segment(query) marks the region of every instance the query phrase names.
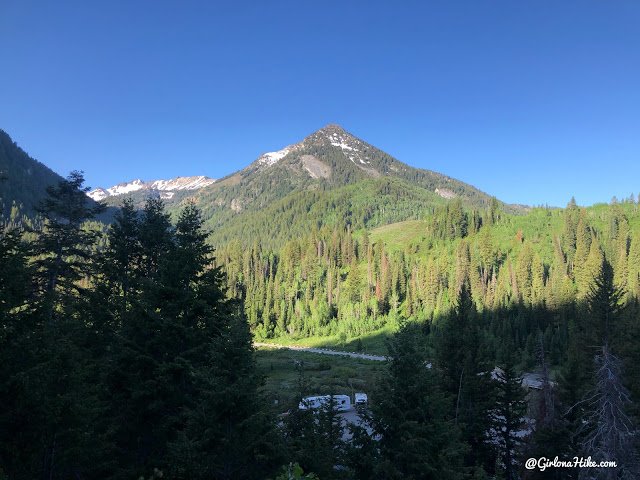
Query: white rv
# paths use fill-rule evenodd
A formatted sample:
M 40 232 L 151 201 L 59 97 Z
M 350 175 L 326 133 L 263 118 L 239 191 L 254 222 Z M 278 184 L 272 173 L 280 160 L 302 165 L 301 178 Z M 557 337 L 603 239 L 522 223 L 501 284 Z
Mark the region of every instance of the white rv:
M 317 409 L 330 402 L 331 395 L 326 395 L 322 396 L 315 396 L 303 398 L 299 405 L 299 410 Z M 351 407 L 350 397 L 346 395 L 333 395 L 336 410 L 343 411 L 349 410 Z

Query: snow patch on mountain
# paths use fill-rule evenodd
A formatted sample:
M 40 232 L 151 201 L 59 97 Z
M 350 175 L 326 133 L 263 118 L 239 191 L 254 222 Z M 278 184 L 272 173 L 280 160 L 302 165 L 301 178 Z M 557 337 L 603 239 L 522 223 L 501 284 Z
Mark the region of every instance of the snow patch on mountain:
M 143 188 L 143 183 L 145 183 L 138 179 L 134 181 L 127 183 L 122 183 L 107 189 L 108 195 L 119 195 L 128 193 L 139 190 Z
M 216 181 L 204 176 L 198 176 L 196 177 L 177 177 L 171 180 L 158 180 L 151 183 L 150 188 L 161 191 L 180 190 L 196 190 L 208 186 Z
M 107 197 L 127 194 L 141 190 L 160 192 L 160 196 L 167 199 L 171 198 L 174 194 L 173 190 L 195 190 L 203 188 L 215 182 L 216 180 L 203 176 L 196 176 L 192 177 L 177 177 L 171 180 L 160 180 L 145 182 L 139 179 L 129 182 L 124 182 L 108 189 L 98 188 L 86 194 L 95 201 L 99 201 Z
M 352 136 L 343 131 L 345 134 L 334 132 L 328 135 L 329 143 L 333 146 L 341 148 L 346 157 L 350 159 L 356 165 L 356 160 L 365 165 L 369 163 L 365 156 L 364 160 L 360 148 L 361 142 Z
M 351 147 L 344 143 L 339 143 L 332 141 L 331 144 L 332 146 L 336 146 L 340 147 L 344 150 L 349 150 L 353 151 L 355 149 Z
M 287 155 L 291 151 L 289 146 L 277 152 L 270 152 L 262 154 L 258 159 L 259 164 L 270 166 L 276 163 Z

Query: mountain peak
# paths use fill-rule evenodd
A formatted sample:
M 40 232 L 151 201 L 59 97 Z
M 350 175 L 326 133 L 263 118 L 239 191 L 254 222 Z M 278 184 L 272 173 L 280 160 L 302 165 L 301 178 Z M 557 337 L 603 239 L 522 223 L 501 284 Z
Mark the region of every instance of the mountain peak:
M 356 139 L 346 131 L 340 126 L 336 124 L 329 124 L 308 136 L 305 140 L 325 140 L 327 139 L 331 141 L 337 138 L 342 139 Z
M 336 124 L 329 124 L 306 137 L 302 142 L 290 145 L 278 151 L 262 153 L 252 165 L 256 165 L 261 168 L 267 168 L 272 166 L 291 153 L 304 148 L 304 145 L 315 144 L 323 145 L 329 143 L 334 146 L 343 146 L 343 150 L 346 149 L 353 150 L 353 147 L 348 145 L 345 140 L 353 141 L 357 139 L 346 132 L 343 128 Z
M 327 134 L 340 133 L 346 133 L 346 132 L 341 126 L 332 123 L 318 130 L 316 133 L 323 133 Z
M 354 136 L 347 132 L 337 124 L 330 124 L 305 138 L 302 144 L 309 145 L 313 145 L 332 148 L 339 148 L 344 156 L 360 168 L 364 168 L 369 162 L 369 158 L 364 152 L 367 148 L 366 144 Z

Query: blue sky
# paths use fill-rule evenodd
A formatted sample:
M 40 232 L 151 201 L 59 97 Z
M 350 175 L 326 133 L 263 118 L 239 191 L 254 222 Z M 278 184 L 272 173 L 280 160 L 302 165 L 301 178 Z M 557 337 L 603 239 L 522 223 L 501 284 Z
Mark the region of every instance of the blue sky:
M 351 133 L 412 166 L 430 169 L 458 178 L 510 203 L 565 205 L 573 194 L 580 205 L 640 194 L 640 4 L 637 0 L 459 1 L 400 2 L 264 1 L 249 2 L 79 1 L 49 2 L 22 0 L 0 1 L 0 126 L 31 155 L 64 176 L 72 169 L 83 169 L 89 186 L 107 186 L 138 178 L 146 180 L 203 174 L 217 179 L 244 167 L 264 152 L 282 149 L 329 123 L 337 123 Z

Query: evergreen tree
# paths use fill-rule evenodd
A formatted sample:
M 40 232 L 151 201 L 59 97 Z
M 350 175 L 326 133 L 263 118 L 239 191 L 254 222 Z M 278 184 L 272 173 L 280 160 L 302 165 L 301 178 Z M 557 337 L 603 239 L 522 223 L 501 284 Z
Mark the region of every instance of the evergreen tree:
M 91 265 L 88 261 L 93 246 L 97 241 L 98 233 L 81 229 L 82 224 L 104 210 L 104 206 L 100 204 L 94 207 L 88 207 L 89 200 L 86 194 L 89 188 L 83 187 L 84 179 L 81 172 L 73 171 L 66 180 L 61 181 L 57 186 L 51 186 L 47 188 L 48 197 L 43 201 L 39 211 L 46 220 L 44 231 L 40 234 L 35 245 L 35 254 L 38 258 L 35 264 L 37 269 L 36 276 L 40 292 L 39 298 L 43 303 L 51 320 L 69 306 L 67 302 L 72 302 L 75 294 L 81 291 L 78 282 L 91 274 Z
M 545 287 L 545 275 L 544 266 L 540 256 L 536 253 L 534 256 L 531 269 L 532 281 L 531 291 L 532 295 L 532 300 L 534 307 L 542 307 L 544 303 L 545 297 L 544 293 Z
M 18 478 L 27 478 L 30 466 L 27 461 L 27 451 L 35 458 L 36 452 L 30 451 L 33 447 L 29 432 L 28 412 L 21 403 L 20 367 L 30 356 L 29 350 L 36 345 L 28 341 L 29 332 L 34 326 L 30 321 L 33 317 L 24 311 L 29 294 L 32 272 L 28 265 L 29 253 L 28 245 L 22 240 L 22 232 L 15 230 L 0 233 L 0 473 L 5 472 Z
M 344 453 L 346 446 L 342 439 L 343 433 L 342 418 L 337 411 L 335 399 L 331 397 L 319 407 L 308 405 L 306 409 L 298 409 L 299 405 L 307 394 L 310 387 L 305 372 L 303 362 L 299 362 L 297 366 L 299 372 L 296 398 L 292 408 L 292 412 L 284 420 L 283 430 L 285 443 L 285 449 L 289 458 L 296 458 L 303 468 L 317 473 L 320 478 L 341 478 L 333 467 L 337 465 L 343 465 L 345 457 Z
M 629 292 L 637 298 L 640 298 L 640 232 L 632 239 L 629 252 L 628 263 L 628 279 L 627 283 Z
M 530 242 L 526 241 L 522 247 L 518 261 L 517 270 L 517 279 L 518 289 L 521 301 L 526 305 L 531 305 L 532 301 L 532 274 L 533 252 L 532 247 Z
M 345 283 L 345 292 L 343 295 L 346 301 L 353 302 L 361 301 L 362 295 L 363 284 L 359 267 L 354 256 L 351 262 L 349 271 Z
M 437 385 L 434 373 L 428 368 L 425 347 L 421 336 L 410 327 L 405 325 L 388 344 L 390 361 L 388 373 L 381 378 L 378 389 L 373 397 L 371 409 L 373 435 L 379 436 L 379 458 L 374 468 L 376 478 L 401 479 L 425 479 L 432 478 L 445 479 L 462 478 L 464 469 L 462 463 L 464 448 L 458 437 L 458 431 L 449 415 L 446 398 Z
M 490 227 L 485 227 L 480 230 L 477 237 L 478 247 L 479 245 L 483 266 L 482 275 L 485 285 L 487 281 L 489 274 L 492 270 L 497 260 L 497 253 L 492 233 Z
M 30 255 L 30 249 L 27 243 L 23 241 L 23 233 L 16 229 L 0 233 L 0 324 L 1 328 L 0 339 L 1 345 L 8 334 L 19 327 L 19 312 L 26 305 L 29 292 L 32 272 L 28 262 Z
M 513 355 L 508 355 L 502 369 L 497 371 L 497 382 L 499 392 L 493 414 L 496 429 L 494 434 L 499 446 L 503 466 L 506 479 L 517 479 L 517 461 L 521 444 L 520 431 L 526 428 L 523 424 L 526 410 L 525 392 L 522 386 L 522 377 L 515 372 Z
M 126 313 L 130 308 L 130 296 L 136 294 L 139 290 L 142 277 L 141 270 L 142 255 L 139 236 L 140 224 L 137 212 L 134 207 L 132 199 L 128 199 L 123 202 L 120 210 L 115 214 L 114 221 L 107 234 L 108 242 L 102 257 L 96 260 L 101 280 L 98 284 L 98 294 L 108 299 L 111 303 L 115 322 L 122 322 Z M 105 303 L 98 300 L 98 304 Z
M 490 410 L 495 400 L 494 386 L 489 374 L 493 368 L 485 350 L 478 325 L 479 317 L 471 296 L 469 286 L 465 282 L 458 295 L 454 312 L 448 317 L 446 323 L 439 328 L 439 337 L 436 341 L 436 365 L 441 376 L 440 381 L 445 392 L 454 400 L 451 406 L 454 413 L 454 421 L 460 428 L 462 441 L 470 446 L 465 459 L 466 466 L 490 469 L 492 460 L 495 456 L 489 441 L 488 432 L 490 428 Z
M 161 198 L 149 197 L 146 202 L 142 214 L 139 230 L 139 236 L 140 248 L 142 253 L 141 268 L 141 274 L 146 280 L 146 282 L 155 282 L 159 273 L 161 258 L 168 253 L 175 241 L 169 214 L 165 212 L 165 206 Z
M 11 478 L 42 478 L 53 479 L 80 476 L 103 477 L 106 464 L 101 452 L 108 452 L 103 426 L 104 405 L 98 400 L 98 387 L 94 381 L 98 371 L 88 340 L 86 319 L 81 315 L 85 299 L 80 282 L 92 272 L 88 259 L 98 234 L 81 229 L 82 224 L 100 210 L 101 206 L 90 208 L 81 172 L 72 172 L 67 179 L 47 189 L 48 196 L 39 210 L 46 220 L 46 226 L 36 237 L 33 254 L 38 256 L 33 263 L 33 271 L 24 268 L 24 250 L 11 236 L 3 238 L 2 247 L 12 247 L 11 260 L 5 265 L 17 274 L 2 296 L 16 307 L 26 301 L 31 308 L 9 311 L 9 319 L 21 321 L 4 331 L 11 343 L 10 349 L 2 349 L 3 365 L 11 366 L 11 371 L 0 369 L 2 387 L 10 400 L 0 419 L 1 430 L 7 434 L 2 443 L 1 460 Z M 36 291 L 26 288 L 21 300 L 12 296 L 14 282 L 26 281 L 31 272 Z
M 220 331 L 210 342 L 206 362 L 201 366 L 193 365 L 191 369 L 197 391 L 194 401 L 185 406 L 181 414 L 184 426 L 176 441 L 170 445 L 168 469 L 173 479 L 225 479 L 264 478 L 265 473 L 271 471 L 282 461 L 274 424 L 264 408 L 265 400 L 259 391 L 261 380 L 258 374 L 251 344 L 252 339 L 246 323 L 241 317 L 232 316 L 221 320 Z
M 140 270 L 136 272 L 137 290 L 130 292 L 127 309 L 116 329 L 114 350 L 107 379 L 110 394 L 109 401 L 116 426 L 114 438 L 123 475 L 143 475 L 155 467 L 166 471 L 168 443 L 177 442 L 177 434 L 181 429 L 181 412 L 192 405 L 206 385 L 198 368 L 222 368 L 208 362 L 210 341 L 228 330 L 225 319 L 238 309 L 225 299 L 224 280 L 220 268 L 212 268 L 213 260 L 198 212 L 193 205 L 187 205 L 180 215 L 176 229 L 172 228 L 162 203 L 156 199 L 149 199 L 138 225 L 138 243 L 129 247 L 139 255 Z M 131 223 L 131 216 L 125 212 L 117 221 L 114 235 L 128 228 L 126 222 Z M 127 254 L 127 243 L 116 242 L 109 248 L 115 250 L 110 255 L 118 257 Z M 117 269 L 103 272 L 104 282 L 117 281 L 122 271 Z
M 605 261 L 594 280 L 589 292 L 586 297 L 586 301 L 588 308 L 584 330 L 586 335 L 587 347 L 593 348 L 609 344 L 614 345 L 619 342 L 620 333 L 618 325 L 622 309 L 622 302 L 623 292 L 613 284 L 613 271 L 609 263 Z

